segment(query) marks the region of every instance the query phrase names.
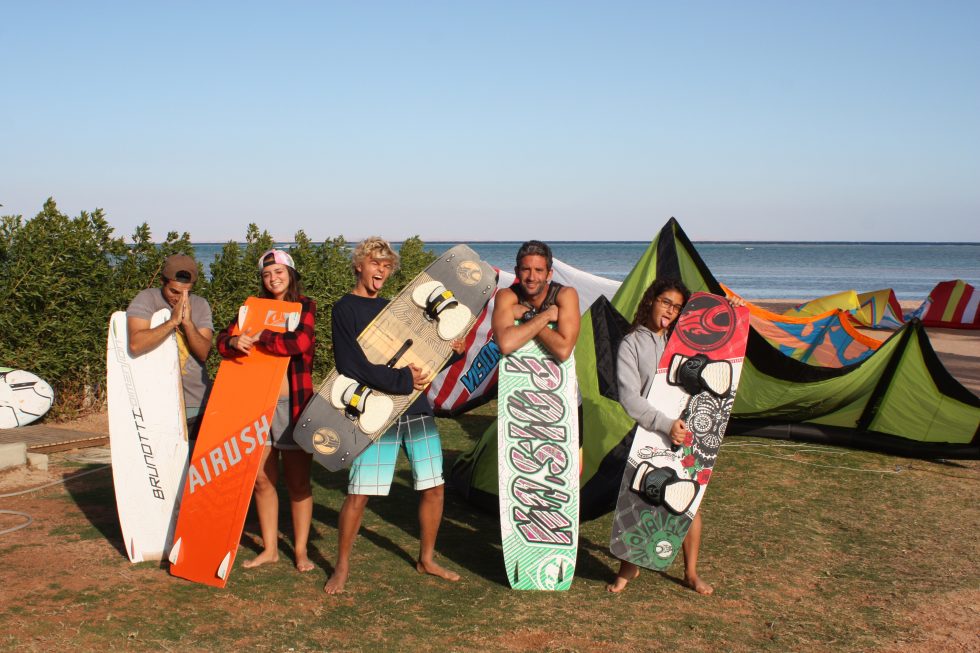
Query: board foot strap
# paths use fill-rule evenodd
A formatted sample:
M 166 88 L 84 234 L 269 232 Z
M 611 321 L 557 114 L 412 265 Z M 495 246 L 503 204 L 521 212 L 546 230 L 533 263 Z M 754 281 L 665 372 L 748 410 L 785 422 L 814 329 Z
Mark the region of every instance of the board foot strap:
M 629 488 L 650 504 L 663 507 L 670 512 L 676 515 L 685 513 L 696 498 L 699 486 L 696 481 L 689 479 L 681 479 L 672 467 L 655 467 L 644 460 L 637 468 Z

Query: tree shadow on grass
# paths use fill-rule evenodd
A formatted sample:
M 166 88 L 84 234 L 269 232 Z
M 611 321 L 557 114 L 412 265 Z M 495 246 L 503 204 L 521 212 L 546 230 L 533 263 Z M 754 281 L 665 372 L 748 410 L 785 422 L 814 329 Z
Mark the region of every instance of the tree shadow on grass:
M 608 550 L 608 543 L 597 543 L 588 537 L 582 536 L 580 531 L 576 576 L 578 578 L 604 582 L 611 582 L 615 576 L 615 569 L 610 568 L 609 562 L 612 558 Z
M 500 541 L 499 520 L 497 516 L 477 512 L 448 487 L 445 492 L 443 517 L 436 543 L 436 554 L 471 574 L 503 586 L 509 586 L 504 571 Z M 412 487 L 412 472 L 407 469 L 396 470 L 396 480 L 388 497 L 373 497 L 367 506 L 386 522 L 418 540 L 419 536 L 418 507 L 419 495 Z M 416 557 L 401 549 L 399 554 L 414 566 Z
M 334 538 L 339 514 L 336 510 L 320 505 L 314 499 L 313 514 L 307 548 L 307 556 L 316 567 L 324 569 L 330 575 L 333 571 L 333 567 L 328 557 L 324 555 L 317 543 L 325 540 L 327 536 L 321 533 L 326 525 L 334 525 L 333 532 Z M 277 545 L 280 555 L 288 558 L 291 564 L 295 564 L 294 532 L 289 495 L 285 487 L 278 487 L 279 505 L 279 519 Z M 263 550 L 260 526 L 253 500 L 249 508 L 240 541 L 240 546 L 250 550 L 257 556 Z
M 121 529 L 117 511 L 111 469 L 108 468 L 102 471 L 82 476 L 69 477 L 64 485 L 72 500 L 92 526 L 117 550 L 122 557 L 129 560 Z M 97 469 L 97 466 L 91 466 L 78 471 L 83 472 Z
M 332 562 L 337 555 L 336 547 L 339 519 L 339 509 L 326 504 L 322 491 L 318 492 L 317 485 L 329 494 L 345 496 L 347 484 L 347 473 L 331 473 L 319 465 L 314 465 L 312 471 L 314 490 L 313 516 L 308 547 L 308 557 L 329 576 L 335 571 Z M 366 511 L 372 511 L 383 519 L 418 537 L 417 511 L 417 494 L 395 482 L 390 497 L 371 497 Z M 279 500 L 279 529 L 278 546 L 280 554 L 288 556 L 291 561 L 295 559 L 290 501 L 287 490 L 281 482 L 277 488 Z M 413 567 L 417 561 L 413 555 L 391 539 L 362 524 L 358 535 L 378 547 L 395 554 Z M 258 555 L 262 549 L 262 541 L 259 523 L 253 502 L 246 517 L 240 545 Z M 410 472 L 406 471 L 409 484 L 411 481 Z
M 436 545 L 437 553 L 474 575 L 504 587 L 509 587 L 502 555 L 499 514 L 483 511 L 466 502 L 450 485 L 446 490 L 446 497 L 443 520 Z M 375 513 L 390 524 L 417 538 L 419 534 L 417 515 L 417 493 L 411 489 L 411 471 L 399 470 L 396 474 L 398 478 L 387 501 L 378 501 L 374 506 Z M 609 565 L 606 548 L 580 533 L 575 574 L 579 578 L 610 583 L 614 574 Z

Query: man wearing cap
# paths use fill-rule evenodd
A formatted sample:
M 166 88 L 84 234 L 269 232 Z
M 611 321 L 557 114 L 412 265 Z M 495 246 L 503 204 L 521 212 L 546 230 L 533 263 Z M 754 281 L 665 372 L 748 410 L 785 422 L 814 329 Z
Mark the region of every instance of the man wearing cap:
M 189 439 L 195 439 L 199 422 L 210 386 L 210 379 L 204 364 L 211 349 L 213 329 L 212 312 L 206 300 L 190 292 L 198 276 L 197 262 L 190 256 L 179 254 L 166 257 L 161 271 L 162 287 L 144 289 L 133 298 L 126 311 L 130 355 L 139 356 L 157 347 L 172 333 L 176 333 L 182 373 L 182 381 Z M 171 309 L 171 317 L 159 326 L 150 328 L 152 314 L 163 308 Z

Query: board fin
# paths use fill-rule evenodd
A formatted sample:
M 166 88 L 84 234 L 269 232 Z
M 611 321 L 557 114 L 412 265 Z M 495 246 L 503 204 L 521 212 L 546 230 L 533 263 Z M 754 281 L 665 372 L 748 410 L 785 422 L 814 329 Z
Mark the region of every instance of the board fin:
M 300 320 L 300 312 L 291 312 L 286 314 L 286 327 L 287 331 L 292 332 L 298 327 Z
M 178 538 L 173 544 L 169 554 L 168 558 L 171 564 L 174 565 L 178 564 L 179 556 L 180 551 L 182 542 L 182 538 Z
M 216 574 L 219 579 L 223 580 L 227 580 L 228 572 L 231 559 L 231 551 L 227 552 L 219 566 Z
M 244 325 L 246 321 L 248 311 L 247 307 L 243 305 L 239 308 L 238 313 L 237 324 L 240 331 L 244 328 Z
M 514 567 L 513 578 L 513 585 L 515 585 L 520 581 L 519 568 L 519 561 L 515 561 Z
M 131 537 L 130 542 L 130 553 L 129 557 L 132 562 L 140 562 L 143 560 L 136 560 L 136 546 L 135 539 Z
M 561 584 L 564 580 L 564 560 L 561 560 L 557 577 L 557 582 Z

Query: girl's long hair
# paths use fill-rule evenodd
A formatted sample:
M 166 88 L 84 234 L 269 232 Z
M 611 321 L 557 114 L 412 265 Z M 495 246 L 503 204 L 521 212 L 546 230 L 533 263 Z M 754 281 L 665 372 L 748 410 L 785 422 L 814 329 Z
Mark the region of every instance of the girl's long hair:
M 683 303 L 686 304 L 692 294 L 682 281 L 671 278 L 659 278 L 654 280 L 644 293 L 640 301 L 629 331 L 633 332 L 641 325 L 655 332 L 655 325 L 651 324 L 653 304 L 662 293 L 672 290 L 679 292 L 683 297 Z M 676 319 L 668 331 L 668 336 L 676 323 Z
M 289 276 L 290 282 L 286 292 L 283 297 L 283 301 L 294 302 L 299 302 L 303 292 L 302 286 L 297 272 L 293 267 L 286 266 Z M 273 299 L 274 297 L 267 289 L 260 275 L 260 297 Z

